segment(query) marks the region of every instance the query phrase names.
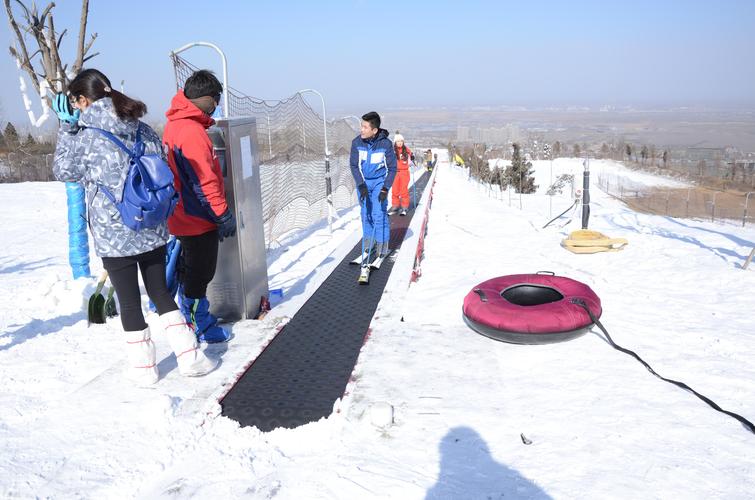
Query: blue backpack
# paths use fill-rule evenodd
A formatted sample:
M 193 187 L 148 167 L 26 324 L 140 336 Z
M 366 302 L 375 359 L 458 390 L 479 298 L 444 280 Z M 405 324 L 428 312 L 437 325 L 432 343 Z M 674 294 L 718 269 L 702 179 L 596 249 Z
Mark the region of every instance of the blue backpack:
M 135 231 L 155 228 L 166 221 L 175 208 L 179 197 L 174 188 L 172 172 L 167 162 L 158 154 L 145 154 L 145 145 L 141 138 L 141 124 L 138 125 L 133 151 L 129 149 L 117 138 L 111 133 L 105 130 L 92 127 L 87 127 L 99 132 L 126 153 L 129 157 L 129 168 L 122 195 L 121 200 L 117 199 L 107 187 L 99 185 L 103 192 L 118 210 L 125 225 Z

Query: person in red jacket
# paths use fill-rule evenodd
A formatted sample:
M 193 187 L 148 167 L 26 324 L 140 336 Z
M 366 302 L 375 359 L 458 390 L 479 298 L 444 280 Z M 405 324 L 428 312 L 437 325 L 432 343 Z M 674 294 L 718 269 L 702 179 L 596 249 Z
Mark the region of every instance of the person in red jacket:
M 412 154 L 411 150 L 405 145 L 404 137 L 397 132 L 394 137 L 394 148 L 397 161 L 397 173 L 392 188 L 392 206 L 388 213 L 393 214 L 398 213 L 401 215 L 406 215 L 409 207 L 409 195 L 408 186 L 410 179 L 409 167 Z
M 187 79 L 183 89 L 176 93 L 166 114 L 167 119 L 163 139 L 166 154 L 174 176 L 175 187 L 180 196 L 176 209 L 168 221 L 168 230 L 180 240 L 182 251 L 179 268 L 179 305 L 187 321 L 193 325 L 199 341 L 211 343 L 228 341 L 231 335 L 217 324 L 217 318 L 210 313 L 206 292 L 209 283 L 215 275 L 219 241 L 235 235 L 236 225 L 234 216 L 226 202 L 224 182 L 220 165 L 206 130 L 215 123 L 211 117 L 218 105 L 223 90 L 222 86 L 213 73 L 207 70 L 198 70 Z

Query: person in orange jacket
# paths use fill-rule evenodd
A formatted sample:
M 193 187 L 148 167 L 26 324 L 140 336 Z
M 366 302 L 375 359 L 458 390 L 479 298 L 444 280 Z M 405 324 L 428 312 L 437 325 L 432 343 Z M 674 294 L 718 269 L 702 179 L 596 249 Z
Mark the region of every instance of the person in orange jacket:
M 401 216 L 406 215 L 409 207 L 409 194 L 408 187 L 410 179 L 409 167 L 412 156 L 411 150 L 406 146 L 404 138 L 401 134 L 396 133 L 394 137 L 394 148 L 397 161 L 397 173 L 392 188 L 392 206 L 388 214 L 394 214 L 398 212 Z
M 187 79 L 183 88 L 173 97 L 170 108 L 166 113 L 167 121 L 164 132 L 163 141 L 169 163 L 174 175 L 174 184 L 180 198 L 173 215 L 168 219 L 168 229 L 181 243 L 181 254 L 178 274 L 179 278 L 179 306 L 187 322 L 193 325 L 197 338 L 200 342 L 215 343 L 229 341 L 230 333 L 217 325 L 218 319 L 209 312 L 209 302 L 206 296 L 207 286 L 215 275 L 219 244 L 224 238 L 233 237 L 236 231 L 236 220 L 227 203 L 223 176 L 220 164 L 206 130 L 215 123 L 212 116 L 218 106 L 223 89 L 222 85 L 209 70 L 198 70 Z

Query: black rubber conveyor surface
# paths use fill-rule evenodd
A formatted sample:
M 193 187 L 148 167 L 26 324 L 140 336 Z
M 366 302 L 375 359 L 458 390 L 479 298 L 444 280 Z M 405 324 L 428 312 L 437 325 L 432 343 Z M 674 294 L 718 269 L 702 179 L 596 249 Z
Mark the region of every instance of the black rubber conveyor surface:
M 294 428 L 330 415 L 335 401 L 343 395 L 374 314 L 393 266 L 393 258 L 385 260 L 380 269 L 371 271 L 369 286 L 358 285 L 359 267 L 348 263 L 362 253 L 360 241 L 260 355 L 221 401 L 222 414 L 237 421 L 243 426 L 255 426 L 266 432 L 279 427 Z M 406 216 L 391 215 L 390 247 L 394 249 L 393 257 L 401 245 L 415 210 L 411 210 Z M 420 200 L 430 175 L 426 173 L 416 181 L 416 199 Z

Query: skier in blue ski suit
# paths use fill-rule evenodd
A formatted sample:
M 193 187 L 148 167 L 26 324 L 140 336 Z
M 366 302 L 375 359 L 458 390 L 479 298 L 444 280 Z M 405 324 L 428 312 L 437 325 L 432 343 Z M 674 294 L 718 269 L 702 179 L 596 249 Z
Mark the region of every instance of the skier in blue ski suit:
M 380 128 L 380 116 L 374 111 L 362 116 L 360 135 L 353 139 L 350 154 L 350 167 L 357 187 L 361 209 L 361 215 L 363 231 L 364 251 L 369 252 L 375 244 L 376 252 L 372 256 L 383 256 L 387 254 L 390 234 L 390 224 L 387 215 L 387 197 L 395 177 L 397 168 L 395 152 L 387 130 Z

